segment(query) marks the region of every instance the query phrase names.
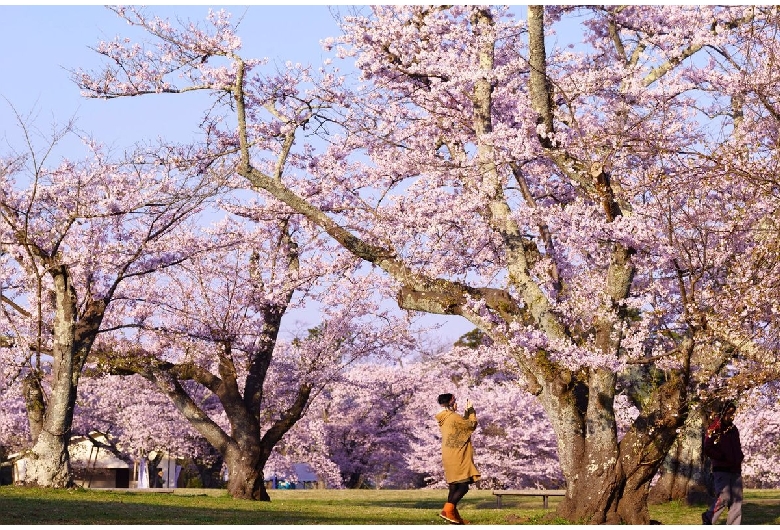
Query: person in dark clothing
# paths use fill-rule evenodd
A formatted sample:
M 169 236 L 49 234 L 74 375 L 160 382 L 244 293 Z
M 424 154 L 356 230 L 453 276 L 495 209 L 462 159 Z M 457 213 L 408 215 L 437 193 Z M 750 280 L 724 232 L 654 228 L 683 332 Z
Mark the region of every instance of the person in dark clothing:
M 157 472 L 153 479 L 151 488 L 162 488 L 164 484 L 163 475 L 163 469 L 161 468 L 157 468 Z
M 710 425 L 706 430 L 703 445 L 703 451 L 711 460 L 716 498 L 708 510 L 701 515 L 703 524 L 708 525 L 716 523 L 724 509 L 728 508 L 727 524 L 741 524 L 742 512 L 743 486 L 741 472 L 741 467 L 744 457 L 742 450 L 738 429 L 733 422 L 737 406 L 733 403 L 727 403 L 723 408 L 720 414 Z

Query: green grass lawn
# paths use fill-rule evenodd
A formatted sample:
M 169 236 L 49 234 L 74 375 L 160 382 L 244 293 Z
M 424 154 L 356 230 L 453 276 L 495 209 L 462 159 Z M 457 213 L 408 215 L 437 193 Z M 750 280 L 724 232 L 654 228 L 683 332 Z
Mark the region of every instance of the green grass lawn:
M 271 490 L 271 503 L 235 500 L 227 496 L 225 490 L 205 490 L 179 489 L 172 494 L 145 490 L 111 491 L 89 490 L 50 490 L 4 486 L 0 490 L 0 524 L 178 524 L 295 524 L 382 525 L 447 524 L 437 516 L 446 498 L 445 490 Z M 489 491 L 471 490 L 459 505 L 460 514 L 473 524 L 493 525 L 510 524 L 543 524 L 542 518 L 553 510 L 559 499 L 550 498 L 550 510 L 543 510 L 541 498 L 504 497 L 501 509 L 497 509 L 495 499 Z M 780 524 L 780 490 L 747 490 L 743 511 L 743 524 Z M 666 524 L 700 524 L 700 515 L 706 506 L 688 506 L 674 502 L 650 507 L 651 518 Z M 552 521 L 560 525 L 566 521 Z

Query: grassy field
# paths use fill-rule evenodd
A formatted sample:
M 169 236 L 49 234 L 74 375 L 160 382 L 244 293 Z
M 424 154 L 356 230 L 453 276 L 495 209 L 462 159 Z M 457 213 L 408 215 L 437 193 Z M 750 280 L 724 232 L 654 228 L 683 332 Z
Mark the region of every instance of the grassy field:
M 27 524 L 188 524 L 255 524 L 396 525 L 447 524 L 437 516 L 446 497 L 446 491 L 439 490 L 272 490 L 270 503 L 244 501 L 228 498 L 224 490 L 205 490 L 179 489 L 172 493 L 162 493 L 151 490 L 102 491 L 96 490 L 49 490 L 3 486 L 0 490 L 0 525 Z M 558 499 L 550 498 L 550 510 L 543 510 L 541 498 L 505 498 L 501 509 L 497 509 L 495 499 L 489 491 L 471 490 L 459 505 L 460 514 L 472 523 L 481 525 L 567 523 L 559 520 L 546 521 L 542 518 L 552 511 Z M 780 490 L 746 490 L 742 524 L 780 524 Z M 705 506 L 688 507 L 678 502 L 650 507 L 651 518 L 665 524 L 701 524 L 700 515 Z

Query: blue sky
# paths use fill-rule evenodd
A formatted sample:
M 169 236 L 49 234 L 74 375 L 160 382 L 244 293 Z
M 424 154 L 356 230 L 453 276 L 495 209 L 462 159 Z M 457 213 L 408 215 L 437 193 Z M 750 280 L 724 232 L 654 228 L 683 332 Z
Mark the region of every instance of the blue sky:
M 96 137 L 102 143 L 120 152 L 136 142 L 162 137 L 184 141 L 195 132 L 204 106 L 193 95 L 175 96 L 171 95 L 103 101 L 83 98 L 70 78 L 69 70 L 99 68 L 102 57 L 89 49 L 102 40 L 112 40 L 116 35 L 130 36 L 128 25 L 102 5 L 47 6 L 0 5 L 0 105 L 0 154 L 6 154 L 10 148 L 22 149 L 23 145 L 12 107 L 40 131 L 40 146 L 54 124 L 62 125 L 75 116 L 77 129 Z M 322 39 L 339 34 L 331 9 L 346 10 L 349 6 L 303 5 L 276 6 L 266 5 L 242 6 L 216 5 L 213 9 L 225 9 L 236 18 L 243 17 L 240 32 L 243 44 L 242 52 L 245 57 L 267 57 L 282 64 L 286 61 L 317 64 L 325 56 L 319 43 Z M 205 19 L 209 5 L 169 5 L 148 7 L 147 12 L 165 17 L 196 20 Z M 425 322 L 444 324 L 439 337 L 449 344 L 474 327 L 460 317 L 442 317 L 431 315 Z M 78 158 L 78 142 L 64 142 L 60 155 Z M 291 321 L 287 321 L 291 328 L 298 327 Z M 304 314 L 295 317 L 309 320 Z
M 68 69 L 99 67 L 102 57 L 89 49 L 101 40 L 109 40 L 128 33 L 129 27 L 112 12 L 101 5 L 55 6 L 20 6 L 0 5 L 0 44 L 4 50 L 0 57 L 0 97 L 7 99 L 22 116 L 34 113 L 38 126 L 43 128 L 54 122 L 62 123 L 76 115 L 78 128 L 101 138 L 105 144 L 122 146 L 139 139 L 164 135 L 169 137 L 189 134 L 196 125 L 200 112 L 185 112 L 192 102 L 172 96 L 134 100 L 99 101 L 82 98 L 77 87 L 70 81 Z M 249 57 L 266 57 L 283 62 L 319 63 L 322 53 L 319 40 L 337 34 L 338 28 L 327 5 L 298 6 L 218 6 L 214 9 L 224 9 L 237 18 L 243 16 L 242 29 L 243 53 Z M 150 6 L 147 11 L 162 16 L 198 20 L 204 19 L 210 7 L 203 6 Z M 12 121 L 8 103 L 0 99 L 0 138 L 11 141 L 18 132 Z

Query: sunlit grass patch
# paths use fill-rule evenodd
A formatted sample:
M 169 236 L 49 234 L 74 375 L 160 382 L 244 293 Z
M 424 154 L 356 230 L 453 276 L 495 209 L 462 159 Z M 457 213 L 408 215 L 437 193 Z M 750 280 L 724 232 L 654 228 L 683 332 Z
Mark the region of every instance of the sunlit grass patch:
M 125 524 L 140 525 L 155 524 L 208 525 L 219 524 L 396 525 L 447 524 L 437 516 L 446 498 L 445 490 L 271 490 L 271 503 L 231 499 L 224 490 L 179 489 L 173 494 L 158 493 L 153 490 L 104 491 L 96 490 L 52 490 L 5 486 L 0 488 L 0 524 L 10 525 L 17 524 Z M 553 513 L 560 498 L 550 498 L 550 510 L 543 509 L 541 498 L 505 498 L 499 510 L 491 492 L 472 489 L 459 505 L 460 514 L 473 524 L 492 525 L 523 524 L 568 524 Z M 742 524 L 780 524 L 780 490 L 747 490 Z M 701 524 L 700 515 L 706 506 L 688 506 L 679 501 L 650 506 L 650 517 L 664 524 Z

